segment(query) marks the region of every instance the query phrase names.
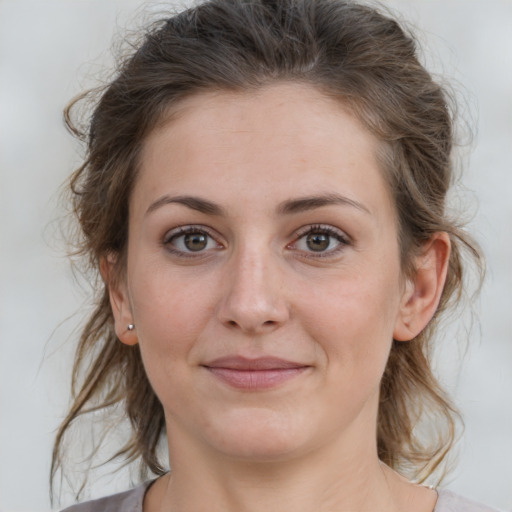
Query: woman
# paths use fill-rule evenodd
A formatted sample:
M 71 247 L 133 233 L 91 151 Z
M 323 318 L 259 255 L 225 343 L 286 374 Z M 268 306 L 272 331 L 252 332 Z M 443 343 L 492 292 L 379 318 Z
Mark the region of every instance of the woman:
M 423 482 L 443 461 L 454 440 L 457 413 L 431 373 L 428 354 L 439 319 L 449 306 L 459 301 L 463 288 L 462 250 L 467 249 L 479 264 L 479 251 L 466 233 L 445 215 L 445 198 L 452 179 L 452 122 L 446 94 L 417 61 L 414 42 L 395 21 L 370 8 L 339 0 L 212 0 L 159 23 L 145 38 L 98 100 L 87 135 L 88 155 L 71 182 L 75 208 L 83 234 L 80 249 L 102 276 L 97 307 L 81 335 L 74 371 L 77 387 L 74 402 L 57 435 L 51 475 L 59 469 L 64 436 L 79 415 L 123 403 L 134 433 L 119 455 L 138 460 L 158 477 L 127 493 L 76 506 L 75 511 L 96 510 L 248 511 L 292 509 L 298 511 L 475 511 L 490 510 L 448 492 L 413 483 L 403 475 Z M 167 439 L 170 473 L 163 466 L 156 450 L 163 436 Z M 427 436 L 421 425 L 435 425 L 435 435 Z

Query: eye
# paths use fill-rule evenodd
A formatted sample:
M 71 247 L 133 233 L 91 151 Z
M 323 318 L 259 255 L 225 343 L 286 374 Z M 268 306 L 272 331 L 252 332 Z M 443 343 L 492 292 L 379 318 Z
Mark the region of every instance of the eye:
M 173 230 L 166 234 L 164 241 L 165 247 L 170 251 L 176 254 L 190 255 L 203 253 L 213 249 L 218 249 L 222 247 L 209 233 L 204 227 L 189 226 L 187 227 L 180 227 Z
M 331 226 L 319 225 L 314 226 L 309 226 L 299 231 L 296 240 L 289 247 L 311 255 L 325 256 L 335 254 L 345 246 L 349 244 L 349 239 L 343 232 Z

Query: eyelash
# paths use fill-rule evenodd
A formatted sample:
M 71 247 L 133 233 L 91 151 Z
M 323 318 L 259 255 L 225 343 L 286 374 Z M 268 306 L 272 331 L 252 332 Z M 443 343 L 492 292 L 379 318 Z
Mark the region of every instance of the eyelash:
M 208 229 L 204 226 L 189 225 L 191 226 L 181 226 L 166 233 L 164 238 L 162 244 L 168 251 L 181 257 L 195 258 L 200 257 L 204 257 L 205 255 L 204 251 L 185 251 L 173 247 L 172 242 L 188 234 L 198 234 L 205 235 L 209 239 L 214 241 L 218 248 L 221 245 Z
M 331 226 L 318 224 L 319 225 L 313 225 L 307 226 L 298 230 L 295 235 L 295 240 L 287 247 L 291 247 L 297 244 L 296 243 L 310 234 L 319 234 L 326 235 L 333 238 L 340 243 L 335 248 L 317 252 L 313 251 L 308 251 L 304 253 L 304 257 L 317 259 L 320 258 L 326 258 L 335 256 L 347 246 L 351 244 L 351 241 L 349 237 L 341 231 Z
M 351 243 L 349 237 L 339 230 L 331 226 L 318 224 L 306 226 L 300 229 L 295 233 L 294 240 L 285 247 L 292 249 L 295 247 L 298 242 L 310 234 L 317 234 L 326 235 L 335 239 L 340 244 L 334 248 L 323 251 L 302 251 L 304 257 L 317 259 L 320 258 L 332 257 L 336 255 Z M 210 230 L 201 225 L 191 225 L 176 228 L 167 233 L 164 238 L 162 244 L 168 251 L 181 257 L 190 258 L 205 257 L 205 250 L 191 251 L 180 250 L 173 247 L 172 242 L 188 234 L 198 234 L 205 235 L 217 245 L 217 249 L 222 247 Z

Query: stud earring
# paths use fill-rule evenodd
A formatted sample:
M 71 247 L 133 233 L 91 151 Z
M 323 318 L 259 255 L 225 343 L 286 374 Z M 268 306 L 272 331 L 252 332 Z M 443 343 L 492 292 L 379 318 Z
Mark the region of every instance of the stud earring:
M 135 328 L 134 324 L 128 324 L 127 326 L 127 330 L 129 331 L 133 331 Z

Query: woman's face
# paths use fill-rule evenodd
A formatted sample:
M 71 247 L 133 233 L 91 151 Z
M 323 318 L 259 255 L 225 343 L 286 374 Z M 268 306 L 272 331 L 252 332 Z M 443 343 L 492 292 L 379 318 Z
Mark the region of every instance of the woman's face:
M 403 321 L 404 284 L 401 278 L 394 206 L 376 161 L 376 140 L 343 106 L 307 85 L 279 84 L 248 93 L 223 92 L 201 93 L 182 102 L 169 122 L 149 135 L 142 152 L 140 173 L 130 201 L 129 236 L 126 279 L 112 295 L 118 335 L 125 343 L 139 342 L 148 377 L 165 410 L 169 439 L 228 456 L 263 460 L 292 457 L 330 442 L 352 442 L 375 436 L 379 384 L 396 330 Z M 127 323 L 135 323 L 136 331 L 127 332 Z

